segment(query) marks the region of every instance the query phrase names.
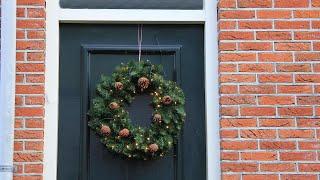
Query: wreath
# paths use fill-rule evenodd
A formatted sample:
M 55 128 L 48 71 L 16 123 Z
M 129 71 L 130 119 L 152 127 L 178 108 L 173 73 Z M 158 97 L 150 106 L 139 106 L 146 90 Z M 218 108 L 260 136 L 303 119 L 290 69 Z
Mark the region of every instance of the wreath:
M 98 83 L 96 88 L 97 94 L 92 103 L 92 106 L 89 112 L 90 120 L 88 126 L 99 135 L 101 141 L 107 149 L 114 153 L 123 155 L 124 157 L 147 160 L 161 157 L 168 153 L 176 143 L 180 132 L 183 126 L 186 114 L 184 109 L 185 99 L 183 91 L 179 88 L 175 82 L 164 79 L 162 75 L 162 67 L 159 65 L 155 65 L 147 61 L 136 62 L 132 61 L 126 64 L 121 63 L 109 77 L 102 75 L 100 83 Z M 129 113 L 126 109 L 137 95 L 148 94 L 152 95 L 152 100 L 150 104 L 153 108 L 153 114 L 150 114 L 151 125 L 147 128 L 133 125 L 130 120 Z

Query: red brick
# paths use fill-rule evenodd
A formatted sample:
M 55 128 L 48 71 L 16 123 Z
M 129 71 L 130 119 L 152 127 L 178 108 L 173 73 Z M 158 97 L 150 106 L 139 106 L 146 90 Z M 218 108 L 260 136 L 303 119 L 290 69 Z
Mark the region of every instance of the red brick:
M 14 161 L 17 162 L 39 162 L 43 161 L 43 154 L 41 153 L 14 153 Z
M 320 74 L 297 74 L 295 78 L 296 80 L 296 82 L 303 83 L 320 83 Z
M 312 161 L 316 160 L 316 153 L 314 152 L 280 152 L 280 160 L 285 161 Z
M 247 160 L 264 161 L 268 161 L 277 160 L 277 153 L 275 152 L 242 152 L 241 155 L 241 159 L 243 160 Z
M 23 30 L 17 30 L 16 33 L 16 39 L 25 39 L 25 31 Z
M 27 60 L 30 61 L 44 61 L 45 57 L 45 54 L 40 52 L 28 52 L 27 55 Z
M 291 141 L 260 141 L 260 147 L 261 149 L 272 150 L 291 150 L 296 149 L 296 143 Z
M 17 50 L 43 50 L 45 47 L 45 42 L 40 40 L 41 41 L 37 40 L 32 41 L 28 40 L 30 41 L 24 40 L 18 40 L 16 46 L 17 44 Z
M 44 83 L 45 80 L 44 75 L 39 74 L 41 75 L 35 74 L 29 74 L 31 75 L 26 75 L 26 82 L 31 83 Z
M 19 17 L 25 17 L 25 8 L 17 8 L 16 11 L 16 16 Z
M 25 98 L 25 104 L 28 105 L 44 105 L 44 97 L 42 96 L 28 96 L 26 97 Z
M 41 130 L 15 130 L 15 139 L 39 139 L 43 138 L 43 131 Z
M 223 83 L 240 82 L 255 82 L 256 80 L 256 79 L 255 75 L 251 75 L 239 74 L 223 74 L 221 75 L 220 76 L 220 82 Z
M 254 35 L 253 32 L 237 31 L 223 31 L 219 33 L 219 39 L 222 40 L 252 40 L 254 39 Z
M 45 0 L 17 0 L 17 5 L 25 5 L 40 6 L 44 6 L 45 4 Z
M 16 94 L 43 94 L 44 92 L 44 86 L 42 85 L 17 85 L 16 88 Z
M 299 142 L 299 149 L 304 150 L 320 150 L 320 142 L 318 141 L 312 141 L 310 142 Z
M 312 116 L 313 112 L 312 107 L 280 107 L 279 109 L 278 107 L 279 115 L 282 116 Z
M 278 29 L 310 29 L 310 22 L 308 21 L 298 21 L 294 20 L 296 21 L 275 21 L 275 28 Z
M 221 177 L 222 175 L 222 180 L 241 180 L 241 176 L 238 174 L 222 174 Z
M 320 105 L 320 96 L 301 96 L 297 97 L 297 103 L 300 105 Z
M 24 167 L 24 172 L 27 173 L 42 173 L 43 171 L 43 165 L 41 164 L 26 164 Z
M 220 21 L 218 24 L 220 30 L 232 29 L 236 29 L 236 22 L 234 21 Z
M 293 119 L 276 118 L 272 118 L 268 119 L 260 119 L 259 123 L 260 127 L 293 127 L 295 124 Z
M 219 18 L 222 19 L 251 19 L 255 17 L 255 12 L 253 11 L 237 10 L 223 10 L 219 12 Z
M 270 21 L 239 21 L 238 24 L 239 29 L 272 29 L 272 22 Z
M 276 109 L 272 107 L 241 107 L 240 110 L 241 115 L 244 116 L 274 116 L 276 113 Z
M 294 12 L 294 17 L 297 18 L 320 18 L 320 11 L 318 10 L 297 10 L 295 11 Z
M 242 180 L 278 180 L 278 176 L 277 175 L 267 174 L 247 174 L 243 175 L 243 176 Z
M 287 19 L 291 18 L 291 11 L 287 10 L 258 10 L 257 13 L 257 17 L 260 19 Z
M 16 83 L 22 83 L 24 79 L 24 75 L 21 75 L 17 74 L 16 77 Z
M 222 172 L 257 172 L 258 170 L 258 164 L 254 163 L 228 163 L 224 162 L 222 163 L 221 164 L 221 168 Z
M 274 68 L 272 64 L 259 63 L 257 64 L 240 64 L 239 67 L 239 72 L 273 72 L 274 70 Z
M 43 8 L 28 8 L 27 11 L 28 17 L 31 18 L 45 18 L 45 9 Z
M 237 138 L 238 136 L 238 130 L 220 130 L 220 138 L 223 138 L 221 139 L 226 138 Z
M 33 108 L 29 107 L 31 108 L 24 107 L 18 108 L 17 106 L 15 113 L 16 116 L 43 116 L 44 114 L 44 109 L 42 108 Z
M 15 118 L 14 124 L 14 128 L 23 128 L 24 124 L 24 123 L 23 119 Z
M 294 39 L 297 40 L 320 40 L 320 32 L 295 32 L 294 35 Z
M 13 180 L 43 180 L 43 177 L 39 175 L 24 176 L 22 176 L 14 175 L 13 178 Z
M 312 6 L 315 7 L 320 7 L 320 0 L 312 0 Z
M 220 64 L 219 67 L 219 72 L 236 72 L 237 70 L 237 65 L 233 64 Z
M 302 163 L 304 164 L 299 164 L 299 171 L 302 172 L 319 172 L 320 170 L 320 163 L 310 163 L 306 164 L 308 163 Z
M 241 42 L 243 43 L 238 43 L 238 46 L 239 50 L 246 51 L 269 51 L 273 49 L 273 47 L 272 43 L 260 42 Z
M 220 120 L 220 124 L 222 128 L 233 127 L 255 127 L 257 126 L 257 122 L 256 119 L 250 118 L 233 119 L 230 119 L 224 118 Z
M 257 149 L 258 145 L 256 141 L 221 141 L 221 148 L 224 150 L 250 150 Z
M 23 142 L 21 141 L 15 141 L 14 144 L 14 151 L 22 151 L 23 149 Z
M 292 64 L 278 64 L 277 67 L 277 71 L 280 72 L 309 72 L 313 71 L 311 69 L 311 64 L 304 64 L 298 63 L 300 64 L 296 64 L 290 63 Z
M 238 0 L 238 7 L 241 8 L 265 8 L 272 7 L 272 0 Z
M 320 119 L 316 118 L 314 119 L 305 118 L 301 119 L 297 119 L 297 123 L 298 127 L 320 127 Z
M 220 110 L 221 115 L 224 116 L 237 116 L 238 114 L 238 108 L 234 107 L 221 107 Z
M 291 163 L 269 163 L 267 164 L 260 164 L 260 167 L 261 171 L 268 172 L 294 172 L 295 170 L 295 164 Z
M 312 28 L 315 29 L 320 29 L 320 21 L 312 21 Z
M 282 138 L 314 138 L 315 136 L 314 131 L 312 130 L 295 129 L 282 129 L 280 130 L 279 131 L 279 137 Z
M 247 129 L 243 130 L 240 130 L 240 136 L 241 138 L 256 139 L 271 139 L 276 138 L 276 131 L 274 130 L 257 129 L 256 129 Z
M 27 150 L 42 151 L 43 149 L 43 142 L 41 141 L 26 141 L 25 144 L 25 149 Z
M 218 7 L 221 8 L 235 8 L 236 6 L 236 0 L 220 0 L 218 4 Z
M 244 85 L 240 86 L 240 93 L 245 94 L 271 94 L 275 93 L 275 86 L 273 85 Z
M 320 51 L 320 42 L 314 42 L 313 45 L 314 50 L 316 51 Z
M 236 94 L 238 92 L 237 87 L 238 86 L 232 85 L 223 85 L 221 86 L 220 87 L 220 93 L 223 94 Z
M 33 19 L 18 19 L 17 22 L 17 28 L 25 28 L 32 29 L 45 28 L 45 20 Z
M 44 64 L 27 63 L 26 63 L 17 63 L 16 66 L 16 71 L 19 72 L 43 72 L 45 71 L 44 66 Z
M 221 160 L 238 160 L 239 158 L 239 154 L 234 152 L 221 152 Z
M 309 43 L 288 43 L 282 42 L 284 43 L 275 43 L 275 50 L 280 51 L 304 51 L 311 50 L 311 44 Z
M 21 96 L 15 96 L 15 105 L 19 105 L 18 106 L 20 105 L 20 107 L 23 103 L 23 97 Z
M 16 60 L 19 61 L 24 61 L 25 53 L 23 52 L 16 52 Z
M 284 32 L 277 31 L 279 32 L 275 31 L 265 31 L 261 32 L 256 32 L 256 37 L 257 35 L 256 39 L 259 40 L 291 40 L 292 38 L 291 32 L 283 31 Z
M 219 43 L 219 50 L 222 51 L 232 51 L 236 50 L 236 43 Z
M 258 56 L 259 61 L 262 62 L 291 62 L 293 61 L 293 57 L 292 53 L 259 53 Z
M 28 119 L 30 120 L 26 120 L 25 124 L 26 122 L 26 127 L 29 128 L 43 128 L 44 126 L 44 122 L 43 120 L 35 119 Z
M 256 104 L 255 99 L 255 97 L 253 96 L 243 95 L 241 96 L 221 96 L 220 99 L 220 104 L 225 105 L 230 105 L 247 104 Z
M 269 74 L 267 75 L 258 75 L 259 82 L 262 83 L 288 83 L 293 82 L 293 80 L 292 75 L 288 74 Z
M 45 31 L 41 31 L 29 30 L 31 31 L 27 31 L 27 35 L 28 39 L 44 39 L 45 37 Z
M 317 175 L 299 174 L 282 174 L 281 176 L 281 180 L 317 180 L 318 178 L 318 176 Z
M 320 64 L 319 63 L 317 64 L 313 64 L 313 71 L 316 72 L 320 72 Z
M 274 6 L 279 8 L 291 8 L 308 7 L 309 5 L 309 1 L 307 0 L 289 0 L 291 1 L 285 0 L 274 0 Z
M 308 94 L 312 93 L 312 86 L 306 85 L 280 85 L 282 86 L 278 86 L 278 93 L 283 94 Z
M 219 58 L 220 61 L 223 62 L 237 62 L 242 61 L 240 62 L 252 61 L 256 61 L 256 54 L 252 53 L 220 53 Z
M 295 56 L 296 61 L 320 61 L 320 53 L 315 53 L 316 52 L 312 53 L 296 53 L 296 58 Z
M 295 104 L 295 98 L 292 96 L 259 96 L 258 101 L 260 105 L 288 105 Z

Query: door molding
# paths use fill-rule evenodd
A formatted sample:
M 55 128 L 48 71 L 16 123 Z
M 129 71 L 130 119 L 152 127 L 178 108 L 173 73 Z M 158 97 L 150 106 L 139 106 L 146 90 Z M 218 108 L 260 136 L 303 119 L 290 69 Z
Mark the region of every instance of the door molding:
M 46 54 L 45 93 L 46 97 L 45 110 L 45 128 L 44 161 L 44 179 L 49 180 L 55 180 L 57 176 L 58 131 L 58 127 L 59 69 L 59 22 L 70 23 L 139 23 L 178 24 L 204 24 L 205 30 L 204 44 L 205 50 L 204 54 L 205 58 L 204 66 L 205 76 L 205 110 L 206 123 L 207 175 L 207 180 L 215 180 L 220 178 L 220 151 L 219 144 L 220 140 L 219 133 L 219 99 L 218 64 L 218 43 L 217 20 L 217 0 L 204 0 L 204 10 L 148 10 L 134 9 L 128 10 L 118 9 L 114 10 L 108 9 L 103 10 L 93 9 L 61 9 L 59 6 L 59 0 L 47 0 L 47 13 Z

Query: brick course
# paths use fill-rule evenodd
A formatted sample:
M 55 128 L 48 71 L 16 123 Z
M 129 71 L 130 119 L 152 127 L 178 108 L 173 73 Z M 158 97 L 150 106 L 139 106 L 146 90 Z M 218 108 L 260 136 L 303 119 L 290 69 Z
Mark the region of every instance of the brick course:
M 319 140 L 320 130 L 319 122 L 320 108 L 319 86 L 320 80 L 320 34 L 319 30 L 320 24 L 319 20 L 320 16 L 320 0 L 219 0 L 219 28 L 220 94 L 221 118 L 220 122 L 221 130 L 221 157 L 222 179 L 229 180 L 289 179 L 310 179 L 318 180 L 320 168 Z

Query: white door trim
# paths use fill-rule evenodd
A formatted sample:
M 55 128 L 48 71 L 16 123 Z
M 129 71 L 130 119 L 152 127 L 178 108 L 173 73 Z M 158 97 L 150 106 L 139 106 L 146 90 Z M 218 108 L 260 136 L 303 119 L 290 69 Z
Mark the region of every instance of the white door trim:
M 15 91 L 16 57 L 16 0 L 1 0 L 1 58 L 0 81 L 0 150 L 0 179 L 7 180 L 12 179 L 13 167 L 13 151 L 14 129 L 15 102 Z
M 120 9 L 116 10 L 80 9 L 61 9 L 59 6 L 59 0 L 47 0 L 47 22 L 46 57 L 46 73 L 45 90 L 46 94 L 45 115 L 45 130 L 44 163 L 44 180 L 55 180 L 57 177 L 57 160 L 58 138 L 58 98 L 59 76 L 59 22 L 74 23 L 148 23 L 200 24 L 204 24 L 205 28 L 205 87 L 206 117 L 207 173 L 207 180 L 213 180 L 220 179 L 220 174 L 219 121 L 219 94 L 218 89 L 219 85 L 218 80 L 218 47 L 217 18 L 217 0 L 204 0 L 204 10 L 144 10 L 138 9 L 126 10 Z

